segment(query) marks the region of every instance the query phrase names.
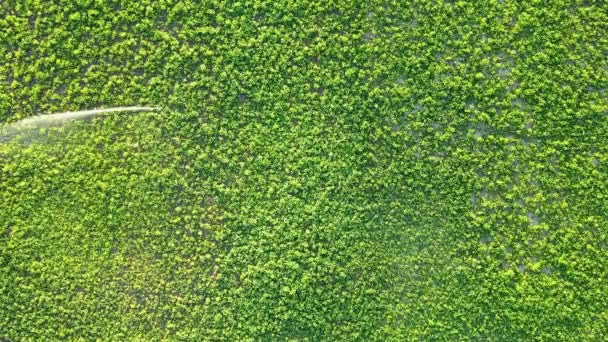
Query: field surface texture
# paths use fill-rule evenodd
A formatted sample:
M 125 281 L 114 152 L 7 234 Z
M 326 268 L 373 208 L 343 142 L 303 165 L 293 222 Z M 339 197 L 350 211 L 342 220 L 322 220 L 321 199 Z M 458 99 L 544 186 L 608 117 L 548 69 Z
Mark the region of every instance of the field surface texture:
M 374 1 L 151 1 L 42 1 L 0 0 L 0 125 L 0 246 L 0 341 L 111 340 L 289 340 L 300 341 L 525 340 L 602 340 L 608 338 L 608 0 Z M 39 114 L 134 106 L 160 108 L 154 111 L 105 113 L 68 123 L 50 120 L 30 129 L 14 122 Z

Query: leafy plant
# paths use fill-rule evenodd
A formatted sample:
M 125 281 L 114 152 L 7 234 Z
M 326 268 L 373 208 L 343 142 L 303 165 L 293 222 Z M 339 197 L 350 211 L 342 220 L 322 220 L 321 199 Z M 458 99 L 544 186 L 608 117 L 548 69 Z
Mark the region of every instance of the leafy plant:
M 31 340 L 449 340 L 600 340 L 608 334 L 608 273 L 607 162 L 607 2 L 597 1 L 424 1 L 402 2 L 346 1 L 204 1 L 142 1 L 0 2 L 0 124 L 40 114 L 136 104 L 164 109 L 153 115 L 106 115 L 62 129 L 51 128 L 0 141 L 0 340 Z

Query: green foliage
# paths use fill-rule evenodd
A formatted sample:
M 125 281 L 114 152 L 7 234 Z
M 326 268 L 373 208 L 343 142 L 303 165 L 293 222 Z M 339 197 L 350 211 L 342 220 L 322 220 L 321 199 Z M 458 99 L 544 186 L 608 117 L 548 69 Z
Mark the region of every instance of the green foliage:
M 165 108 L 159 113 L 106 116 L 64 127 L 19 133 L 0 142 L 0 339 L 13 340 L 448 340 L 600 340 L 608 336 L 608 118 L 608 69 L 608 3 L 604 1 L 204 1 L 138 1 L 5 1 L 0 3 L 0 122 L 11 122 L 30 115 L 107 106 L 146 105 Z

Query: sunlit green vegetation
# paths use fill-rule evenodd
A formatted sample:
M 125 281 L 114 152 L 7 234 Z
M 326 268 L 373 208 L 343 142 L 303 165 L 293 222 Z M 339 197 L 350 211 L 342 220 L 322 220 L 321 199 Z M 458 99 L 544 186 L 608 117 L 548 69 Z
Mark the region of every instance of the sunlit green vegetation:
M 32 115 L 104 107 L 137 105 L 163 108 L 155 113 L 113 113 L 59 127 L 28 130 L 0 139 L 0 340 L 347 340 L 603 340 L 608 333 L 608 1 L 447 1 L 18 1 L 0 1 L 0 122 L 6 124 Z

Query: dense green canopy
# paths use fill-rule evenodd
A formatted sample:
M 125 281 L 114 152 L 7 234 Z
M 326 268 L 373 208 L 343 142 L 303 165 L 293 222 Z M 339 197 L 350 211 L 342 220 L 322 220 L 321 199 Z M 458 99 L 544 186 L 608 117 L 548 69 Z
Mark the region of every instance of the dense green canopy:
M 149 0 L 127 1 L 35 1 L 0 1 L 0 122 L 9 123 L 34 114 L 130 105 L 161 107 L 161 112 L 115 113 L 54 128 L 21 131 L 0 138 L 0 340 L 348 340 L 600 340 L 608 335 L 608 4 L 604 0 L 372 1 L 205 1 Z

